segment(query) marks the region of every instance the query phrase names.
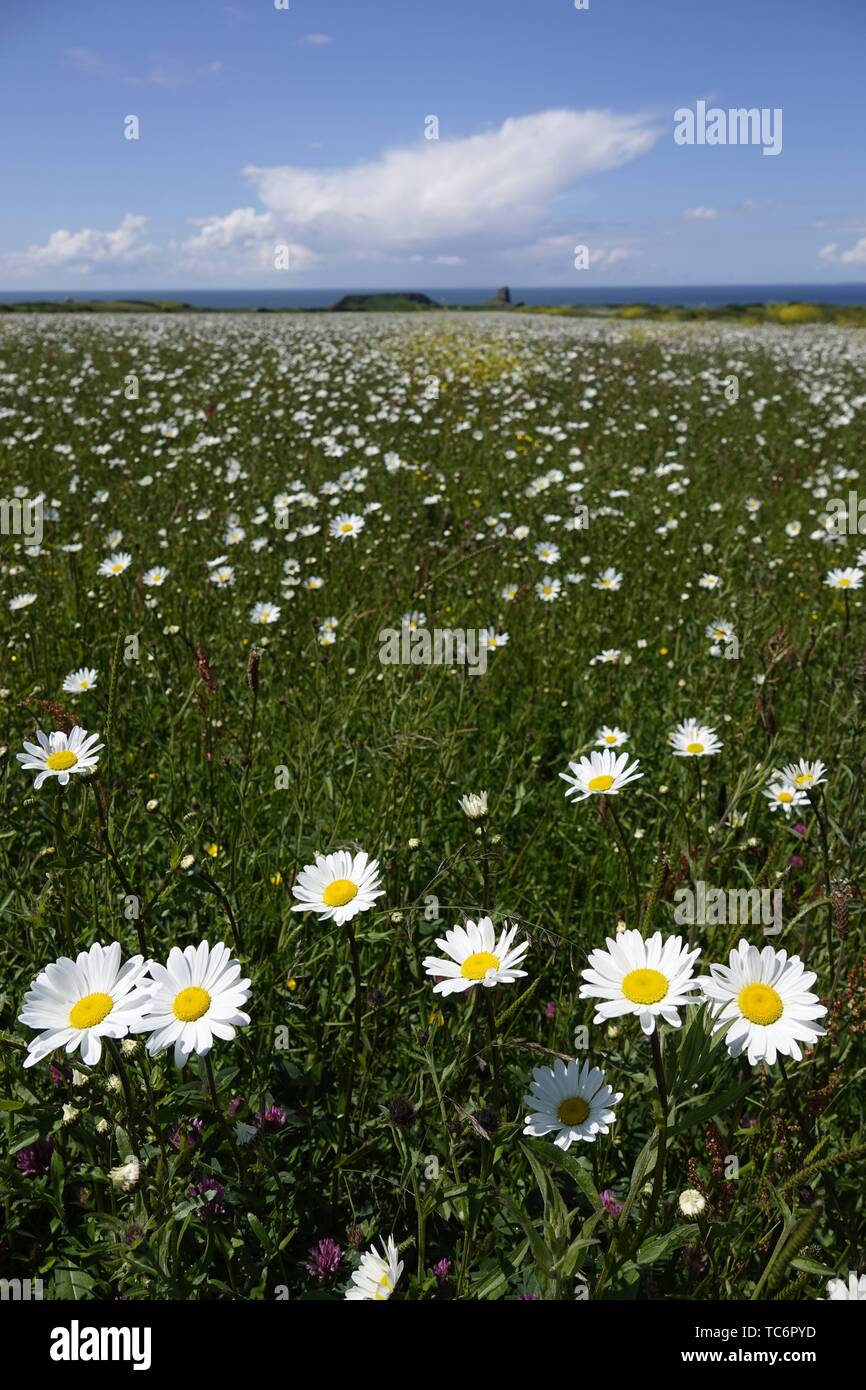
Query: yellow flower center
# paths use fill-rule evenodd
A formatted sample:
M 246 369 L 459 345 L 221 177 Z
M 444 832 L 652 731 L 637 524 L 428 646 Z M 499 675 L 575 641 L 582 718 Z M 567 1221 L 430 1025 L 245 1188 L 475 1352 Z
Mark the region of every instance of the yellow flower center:
M 347 533 L 352 531 L 353 527 L 351 523 L 346 522 L 341 524 L 340 529 L 343 533 Z
M 358 895 L 358 886 L 353 882 L 346 879 L 337 879 L 328 885 L 323 892 L 323 901 L 329 907 L 341 907 L 352 901 Z
M 205 990 L 197 985 L 181 990 L 176 996 L 173 1003 L 173 1010 L 176 1017 L 183 1022 L 195 1021 L 206 1013 L 211 1003 L 211 995 Z
M 483 951 L 472 954 L 465 959 L 461 966 L 461 975 L 465 978 L 471 980 L 482 980 L 490 969 L 495 970 L 499 968 L 500 962 L 498 957 L 491 952 Z
M 588 781 L 587 785 L 588 791 L 602 793 L 608 791 L 613 784 L 615 780 L 614 776 L 607 774 L 604 774 L 593 777 Z
M 669 984 L 667 978 L 659 971 L 652 969 L 636 969 L 626 975 L 622 982 L 622 991 L 626 998 L 635 1004 L 642 1005 L 654 1004 L 661 1001 L 668 992 Z
M 590 1108 L 586 1100 L 581 1097 L 573 1097 L 565 1100 L 560 1106 L 558 1112 L 558 1118 L 565 1125 L 578 1125 L 584 1121 L 589 1114 Z
M 781 997 L 775 989 L 766 984 L 749 984 L 741 990 L 738 997 L 738 1004 L 741 1014 L 752 1023 L 767 1026 L 777 1021 L 783 1013 L 784 1007 Z
M 46 766 L 53 771 L 59 772 L 68 770 L 76 765 L 79 760 L 77 755 L 70 750 L 66 749 L 55 752 L 49 755 L 46 760 Z
M 616 740 L 616 737 L 612 735 L 607 735 L 609 736 L 605 736 L 604 741 L 607 744 L 615 744 Z
M 839 587 L 845 588 L 850 586 L 851 580 L 848 578 L 843 578 L 839 580 Z
M 97 1025 L 111 1012 L 114 1002 L 109 994 L 98 992 L 89 994 L 78 1001 L 70 1010 L 69 1019 L 70 1026 L 77 1029 L 86 1029 Z
M 795 779 L 796 784 L 799 786 L 810 785 L 814 779 L 811 774 L 800 774 Z
M 782 790 L 777 793 L 777 797 L 778 801 L 787 804 L 791 803 L 793 800 L 793 794 L 789 791 Z
M 692 742 L 687 745 L 686 751 L 691 754 L 699 754 L 704 752 L 704 745 L 699 742 Z
M 116 563 L 112 566 L 112 573 L 119 573 L 123 572 L 124 567 L 122 564 Z
M 89 682 L 86 678 L 81 681 L 81 689 L 85 689 L 89 688 Z

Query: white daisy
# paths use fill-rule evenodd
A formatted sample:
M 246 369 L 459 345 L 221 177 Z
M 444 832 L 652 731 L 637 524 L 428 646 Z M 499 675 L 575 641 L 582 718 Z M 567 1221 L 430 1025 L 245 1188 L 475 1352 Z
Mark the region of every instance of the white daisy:
M 265 602 L 257 602 L 250 611 L 250 621 L 256 624 L 263 625 L 272 624 L 279 620 L 281 609 L 276 605 Z
M 706 589 L 715 589 L 720 587 L 722 582 L 719 576 L 709 573 L 705 573 L 700 578 L 698 582 L 699 586 Z
M 68 675 L 64 679 L 62 688 L 65 693 L 80 693 L 95 687 L 97 682 L 97 673 L 95 669 L 82 667 Z
M 669 736 L 672 751 L 675 756 L 686 757 L 697 757 L 714 755 L 720 751 L 723 745 L 718 739 L 713 728 L 699 724 L 693 719 L 684 719 Z
M 705 635 L 710 638 L 715 642 L 728 641 L 734 636 L 734 628 L 732 623 L 727 620 L 722 619 L 718 619 L 706 626 Z
M 385 890 L 380 888 L 379 866 L 377 860 L 369 860 L 366 852 L 352 853 L 344 849 L 326 856 L 316 855 L 315 864 L 309 864 L 300 872 L 292 890 L 297 901 L 292 908 L 294 912 L 314 910 L 322 921 L 333 920 L 340 926 L 373 907 L 376 899 L 384 894 Z
M 47 735 L 41 730 L 36 731 L 37 744 L 24 740 L 25 753 L 15 754 L 23 769 L 38 772 L 33 788 L 38 791 L 48 778 L 57 777 L 60 786 L 66 786 L 72 774 L 91 772 L 98 764 L 97 754 L 104 744 L 98 743 L 99 733 L 88 735 L 82 727 L 75 725 L 69 734 L 58 731 Z
M 771 811 L 781 808 L 785 812 L 786 818 L 790 818 L 791 810 L 810 805 L 809 798 L 803 790 L 793 785 L 788 781 L 774 780 L 769 788 L 763 790 L 763 794 L 769 801 Z
M 559 547 L 550 542 L 541 542 L 535 546 L 534 551 L 536 558 L 548 564 L 556 564 L 560 557 L 560 552 Z
M 329 533 L 332 538 L 344 540 L 357 536 L 365 525 L 364 517 L 356 514 L 341 513 L 332 519 L 329 526 Z
M 546 574 L 535 586 L 535 590 L 537 595 L 542 601 L 551 602 L 558 598 L 562 587 L 562 583 L 560 579 Z
M 795 538 L 801 533 L 802 525 L 798 519 L 785 524 L 785 534 L 790 538 Z
M 812 761 L 801 759 L 796 763 L 792 763 L 784 766 L 781 771 L 777 771 L 772 774 L 773 778 L 807 790 L 826 782 L 826 765 L 820 760 Z
M 480 630 L 479 637 L 480 648 L 483 650 L 492 651 L 500 649 L 509 643 L 509 634 L 504 632 L 497 633 L 494 628 L 489 628 Z
M 132 558 L 129 552 L 114 552 L 101 562 L 98 568 L 98 575 L 105 577 L 114 577 L 123 573 L 130 566 Z
M 161 566 L 153 566 L 147 570 L 143 576 L 142 582 L 145 586 L 152 587 L 157 587 L 162 586 L 170 571 L 166 568 Z
M 490 917 L 481 917 L 477 924 L 468 919 L 464 927 L 458 925 L 434 943 L 452 959 L 448 960 L 431 956 L 424 958 L 423 965 L 428 975 L 440 977 L 433 991 L 444 996 L 466 991 L 479 984 L 489 988 L 502 983 L 511 983 L 528 972 L 518 968 L 529 946 L 528 940 L 513 946 L 518 927 L 505 924 L 498 940 Z
M 771 1067 L 779 1053 L 798 1061 L 802 1059 L 801 1043 L 811 1046 L 827 1031 L 814 1021 L 828 1012 L 815 994 L 809 992 L 817 977 L 814 972 L 806 972 L 800 958 L 767 945 L 761 950 L 741 938 L 738 947 L 730 952 L 729 965 L 710 964 L 710 977 L 702 977 L 700 982 L 705 998 L 710 1002 L 714 1017 L 713 1032 L 727 1027 L 725 1042 L 732 1058 L 746 1051 L 751 1065 L 764 1060 Z
M 858 1276 L 855 1271 L 849 1271 L 848 1283 L 841 1279 L 835 1278 L 828 1281 L 827 1286 L 828 1296 L 826 1301 L 866 1301 L 866 1274 Z
M 226 565 L 222 565 L 217 568 L 208 576 L 211 582 L 220 588 L 233 586 L 235 578 L 235 572 L 234 567 Z
M 623 576 L 613 567 L 607 567 L 593 582 L 592 587 L 600 590 L 615 591 L 619 589 L 621 585 Z
M 593 795 L 618 794 L 623 787 L 644 775 L 639 770 L 639 760 L 634 760 L 630 765 L 628 752 L 616 755 L 608 746 L 601 752 L 592 751 L 588 757 L 582 756 L 579 762 L 569 762 L 570 774 L 563 772 L 558 775 L 569 784 L 565 797 L 576 796 L 579 801 Z
M 229 1040 L 234 1039 L 236 1027 L 250 1024 L 249 1015 L 242 1010 L 250 994 L 250 980 L 240 978 L 241 966 L 224 943 L 219 942 L 212 949 L 205 939 L 197 947 L 187 946 L 183 952 L 177 946 L 171 949 L 165 966 L 152 961 L 149 966 L 151 981 L 147 986 L 148 1002 L 145 1014 L 135 1031 L 151 1033 L 146 1048 L 152 1057 L 173 1045 L 175 1066 L 183 1067 L 193 1051 L 202 1057 L 210 1052 L 214 1038 Z
M 599 998 L 594 1019 L 596 1024 L 627 1014 L 638 1015 L 643 1033 L 650 1035 L 654 1032 L 658 1016 L 674 1027 L 680 1027 L 679 1009 L 695 1001 L 691 993 L 700 987 L 693 977 L 693 966 L 699 955 L 699 948 L 690 950 L 678 936 L 663 941 L 660 930 L 645 941 L 638 930 L 625 930 L 614 939 L 606 938 L 607 950 L 596 949 L 589 954 L 589 968 L 581 972 L 586 983 L 580 987 L 580 998 Z
M 597 1133 L 607 1134 L 615 1118 L 613 1108 L 622 1098 L 622 1093 L 614 1093 L 609 1085 L 605 1085 L 605 1073 L 599 1068 L 591 1068 L 589 1062 L 556 1060 L 552 1068 L 540 1067 L 533 1070 L 529 1094 L 524 1097 L 524 1103 L 532 1112 L 526 1116 L 523 1134 L 539 1138 L 555 1132 L 554 1144 L 567 1151 L 572 1143 L 579 1141 L 594 1142 Z
M 116 942 L 107 947 L 96 943 L 75 958 L 62 957 L 41 971 L 26 994 L 19 1022 L 43 1031 L 28 1044 L 28 1054 L 23 1064 L 26 1069 L 62 1047 L 70 1054 L 80 1047 L 82 1061 L 88 1066 L 96 1065 L 102 1055 L 101 1037 L 121 1038 L 138 1025 L 147 1006 L 148 994 L 142 987 L 148 964 L 137 954 L 120 967 L 121 947 Z
M 844 590 L 861 588 L 865 571 L 857 567 L 842 568 L 832 569 L 826 577 L 824 582 L 826 586 Z
M 611 728 L 607 726 L 603 726 L 597 730 L 595 740 L 597 746 L 608 748 L 620 747 L 628 741 L 631 735 L 617 728 Z
M 460 805 L 466 816 L 472 820 L 479 820 L 485 818 L 488 814 L 488 793 L 485 789 L 478 793 L 470 793 L 463 795 L 460 799 Z
M 345 1300 L 366 1301 L 384 1301 L 390 1298 L 404 1268 L 403 1262 L 398 1259 L 398 1254 L 393 1236 L 389 1236 L 386 1242 L 382 1241 L 383 1254 L 379 1254 L 373 1245 L 362 1257 L 359 1266 L 352 1276 L 353 1287 L 345 1295 Z
M 37 599 L 37 594 L 28 592 L 16 595 L 9 599 L 8 604 L 8 608 L 12 611 L 19 611 L 31 605 Z

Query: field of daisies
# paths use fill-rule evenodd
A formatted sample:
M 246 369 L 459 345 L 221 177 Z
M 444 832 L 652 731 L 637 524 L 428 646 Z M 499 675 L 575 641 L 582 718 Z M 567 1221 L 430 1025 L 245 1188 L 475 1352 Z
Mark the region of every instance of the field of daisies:
M 864 827 L 866 651 L 857 492 L 866 455 L 866 338 L 858 330 L 633 323 L 456 313 L 430 316 L 32 316 L 0 323 L 0 608 L 2 612 L 0 890 L 0 1279 L 42 1279 L 45 1298 L 97 1300 L 818 1300 L 866 1297 Z

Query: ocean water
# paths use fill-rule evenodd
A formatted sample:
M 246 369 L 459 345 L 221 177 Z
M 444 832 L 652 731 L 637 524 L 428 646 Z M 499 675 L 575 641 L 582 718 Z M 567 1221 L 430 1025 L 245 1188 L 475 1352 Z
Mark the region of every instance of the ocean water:
M 512 301 L 535 305 L 616 305 L 634 303 L 715 307 L 728 304 L 804 301 L 838 305 L 866 304 L 866 283 L 828 284 L 641 286 L 580 288 L 573 285 L 544 287 L 510 287 Z M 0 291 L 0 303 L 75 300 L 147 299 L 180 301 L 197 308 L 245 310 L 298 308 L 313 309 L 328 308 L 345 294 L 397 292 L 356 289 L 203 289 Z M 420 289 L 432 299 L 446 306 L 482 304 L 495 293 L 496 286 L 480 288 Z

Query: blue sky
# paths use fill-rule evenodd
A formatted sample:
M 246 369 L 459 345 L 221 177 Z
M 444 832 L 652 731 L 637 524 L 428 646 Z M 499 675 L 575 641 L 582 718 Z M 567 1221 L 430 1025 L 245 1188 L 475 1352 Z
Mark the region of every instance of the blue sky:
M 0 287 L 8 289 L 311 287 L 682 284 L 866 281 L 866 107 L 861 99 L 866 10 L 863 0 L 592 0 L 584 11 L 571 0 L 291 0 L 279 11 L 272 0 L 45 0 L 39 4 L 3 5 L 0 23 L 5 78 L 0 89 L 0 179 L 6 195 L 0 235 Z M 673 112 L 703 100 L 709 107 L 782 109 L 782 152 L 765 156 L 760 145 L 677 145 Z M 139 139 L 123 138 L 128 115 L 139 118 Z M 589 268 L 574 267 L 576 246 L 586 246 Z M 425 139 L 425 120 L 438 120 L 438 140 Z

